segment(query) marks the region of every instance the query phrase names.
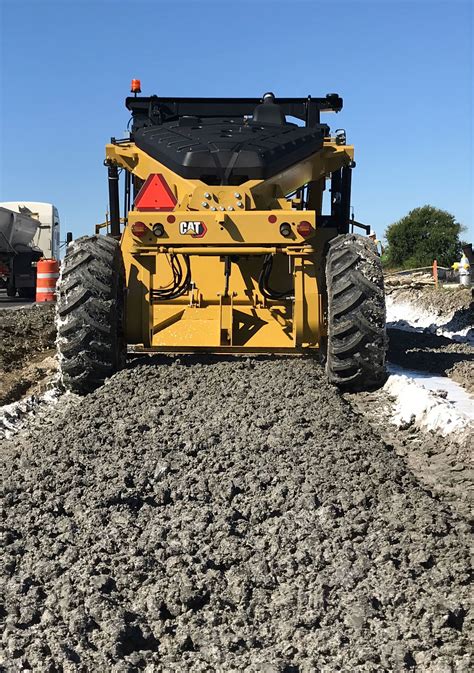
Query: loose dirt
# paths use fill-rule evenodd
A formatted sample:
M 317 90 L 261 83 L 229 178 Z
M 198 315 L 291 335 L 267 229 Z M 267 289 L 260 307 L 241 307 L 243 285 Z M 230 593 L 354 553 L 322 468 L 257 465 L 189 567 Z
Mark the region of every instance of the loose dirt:
M 54 344 L 56 334 L 54 324 L 54 306 L 46 303 L 23 309 L 7 310 L 0 310 L 0 405 L 16 401 L 25 395 L 42 389 L 41 382 L 50 378 L 56 367 L 55 363 L 51 357 L 54 353 Z
M 124 671 L 252 671 L 279 672 L 416 670 L 433 671 L 471 671 L 470 646 L 468 523 L 413 477 L 402 457 L 323 378 L 321 369 L 311 360 L 292 358 L 198 358 L 189 356 L 138 361 L 80 402 L 58 401 L 55 414 L 38 417 L 26 430 L 0 446 L 6 470 L 6 591 L 5 666 L 7 670 Z
M 432 333 L 435 329 L 406 332 L 399 329 L 388 329 L 389 341 L 389 361 L 409 369 L 422 370 L 449 377 L 464 387 L 469 393 L 474 394 L 474 348 L 471 344 L 458 342 Z M 386 291 L 391 300 L 406 306 L 416 308 L 432 316 L 438 325 L 446 332 L 461 330 L 474 326 L 473 289 L 458 288 L 438 289 L 418 283 L 411 276 L 393 276 L 386 280 Z M 399 315 L 403 320 L 403 311 L 398 311 Z
M 459 287 L 447 289 L 442 287 L 438 288 L 431 286 L 404 283 L 398 286 L 392 286 L 386 282 L 386 294 L 390 302 L 395 302 L 403 308 L 408 308 L 412 316 L 407 316 L 408 321 L 413 318 L 426 319 L 431 319 L 433 326 L 437 326 L 445 332 L 455 332 L 468 328 L 474 328 L 474 311 L 473 290 Z M 402 310 L 400 314 L 401 319 L 405 318 Z
M 468 344 L 454 342 L 444 337 L 428 333 L 409 332 L 396 329 L 388 329 L 389 343 L 388 360 L 393 363 L 409 369 L 428 371 L 439 375 L 448 376 L 464 387 L 469 393 L 474 393 L 474 347 Z
M 420 484 L 436 497 L 446 503 L 461 517 L 467 521 L 472 520 L 474 500 L 474 463 L 472 455 L 472 447 L 474 443 L 474 433 L 471 426 L 458 436 L 449 435 L 445 437 L 433 432 L 420 432 L 411 422 L 400 427 L 394 424 L 392 415 L 393 401 L 384 389 L 372 392 L 345 396 L 354 410 L 359 412 L 370 424 L 375 433 L 383 439 L 387 446 L 392 447 L 405 461 L 406 465 Z
M 408 302 L 428 312 L 440 315 L 444 315 L 448 316 L 455 312 L 469 309 L 472 310 L 473 304 L 473 293 L 472 289 L 459 287 L 453 288 L 436 288 L 425 283 L 419 283 L 416 278 L 409 276 L 392 276 L 385 279 L 386 294 L 401 302 Z
M 456 362 L 447 372 L 448 376 L 461 385 L 474 397 L 474 356 L 472 356 L 467 360 Z

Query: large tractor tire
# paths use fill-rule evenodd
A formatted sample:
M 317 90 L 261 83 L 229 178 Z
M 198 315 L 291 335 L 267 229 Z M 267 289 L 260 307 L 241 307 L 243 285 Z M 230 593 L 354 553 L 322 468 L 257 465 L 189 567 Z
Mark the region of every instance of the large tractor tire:
M 326 373 L 329 380 L 343 390 L 354 392 L 374 389 L 383 384 L 386 378 L 385 359 L 387 344 L 385 324 L 386 316 L 384 286 L 381 262 L 372 240 L 354 234 L 345 234 L 337 237 L 330 242 L 326 263 L 326 278 L 328 297 L 328 331 L 326 361 Z
M 85 394 L 94 390 L 121 367 L 125 360 L 125 346 L 123 333 L 124 311 L 124 273 L 120 247 L 116 240 L 105 236 L 81 237 L 68 246 L 67 253 L 62 263 L 58 286 L 57 309 L 57 343 L 62 383 L 66 389 L 78 394 Z

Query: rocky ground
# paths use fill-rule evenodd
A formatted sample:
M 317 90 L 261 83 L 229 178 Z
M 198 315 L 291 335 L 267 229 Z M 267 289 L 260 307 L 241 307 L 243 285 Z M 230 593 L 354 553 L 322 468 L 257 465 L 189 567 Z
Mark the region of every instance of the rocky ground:
M 393 671 L 467 672 L 474 667 L 469 655 L 473 621 L 469 608 L 469 527 L 472 483 L 467 446 L 408 428 L 397 430 L 388 420 L 390 401 L 384 392 L 344 396 L 325 382 L 321 367 L 311 359 L 268 357 L 183 357 L 137 358 L 94 393 L 82 399 L 66 395 L 34 417 L 17 433 L 1 441 L 0 453 L 4 467 L 6 528 L 4 663 L 5 671 L 249 671 L 272 672 Z M 391 331 L 390 359 L 443 374 L 470 363 L 468 345 L 439 342 L 440 336 Z

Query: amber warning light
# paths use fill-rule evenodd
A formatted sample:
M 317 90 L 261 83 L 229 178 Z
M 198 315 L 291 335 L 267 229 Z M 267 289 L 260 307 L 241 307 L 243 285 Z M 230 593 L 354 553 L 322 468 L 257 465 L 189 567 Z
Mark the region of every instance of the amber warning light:
M 139 79 L 132 79 L 131 84 L 131 93 L 138 94 L 136 93 L 141 93 L 141 83 Z

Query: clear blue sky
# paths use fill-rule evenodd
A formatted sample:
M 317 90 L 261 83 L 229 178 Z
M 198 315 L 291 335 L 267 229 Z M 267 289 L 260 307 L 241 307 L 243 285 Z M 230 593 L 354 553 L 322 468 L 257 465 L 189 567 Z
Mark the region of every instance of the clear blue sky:
M 380 236 L 386 227 L 413 208 L 428 203 L 447 210 L 471 230 L 464 237 L 473 239 L 472 96 L 473 49 L 472 4 L 471 0 L 350 2 L 297 0 L 161 1 L 1 0 L 1 73 L 2 79 L 0 200 L 38 200 L 56 203 L 64 228 L 76 235 L 92 232 L 95 223 L 103 220 L 107 202 L 106 170 L 103 166 L 104 145 L 112 135 L 122 137 L 129 117 L 124 105 L 132 76 L 141 79 L 143 95 L 188 96 L 258 96 L 271 89 L 279 96 L 323 95 L 335 91 L 344 97 L 345 108 L 340 114 L 323 116 L 332 128 L 344 127 L 357 152 L 352 201 L 357 219 L 372 224 Z

